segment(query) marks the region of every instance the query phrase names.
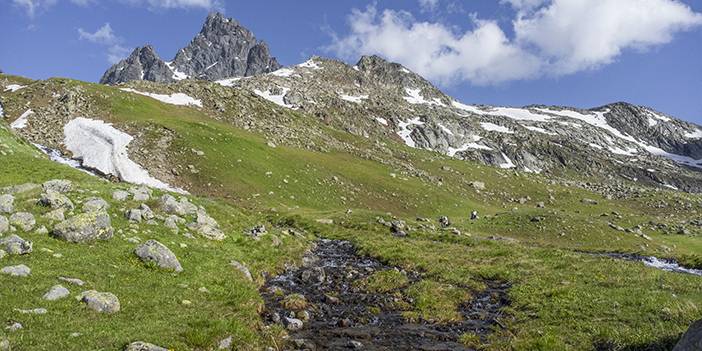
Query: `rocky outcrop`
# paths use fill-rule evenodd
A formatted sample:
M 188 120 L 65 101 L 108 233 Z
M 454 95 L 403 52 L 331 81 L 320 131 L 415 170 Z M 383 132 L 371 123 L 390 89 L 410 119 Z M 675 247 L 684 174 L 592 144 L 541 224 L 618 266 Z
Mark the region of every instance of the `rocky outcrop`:
M 207 18 L 199 34 L 184 48 L 178 51 L 173 61 L 165 62 L 159 58 L 152 46 L 148 45 L 135 49 L 128 58 L 119 62 L 107 70 L 99 82 L 106 84 L 117 84 L 135 80 L 145 80 L 166 83 L 187 78 L 203 79 L 212 81 L 232 77 L 250 76 L 275 71 L 281 67 L 275 58 L 271 56 L 268 46 L 263 42 L 256 39 L 253 33 L 231 18 L 226 18 L 220 13 L 212 13 Z
M 88 212 L 76 215 L 58 224 L 51 233 L 54 237 L 70 242 L 78 243 L 91 242 L 97 240 L 107 240 L 111 238 L 114 230 L 111 225 L 110 216 L 102 210 L 95 212 Z
M 697 351 L 702 350 L 702 320 L 698 320 L 690 326 L 686 333 L 682 337 L 677 344 L 673 350 L 674 351 Z
M 156 82 L 167 83 L 175 81 L 173 72 L 168 66 L 156 53 L 152 46 L 147 45 L 145 46 L 136 48 L 127 59 L 122 60 L 107 70 L 99 81 L 103 84 L 117 84 L 135 80 L 148 80 Z
M 80 297 L 80 301 L 84 303 L 91 309 L 97 312 L 110 314 L 115 313 L 120 311 L 120 303 L 118 298 L 114 294 L 107 292 L 100 292 L 93 290 L 89 290 L 82 293 Z

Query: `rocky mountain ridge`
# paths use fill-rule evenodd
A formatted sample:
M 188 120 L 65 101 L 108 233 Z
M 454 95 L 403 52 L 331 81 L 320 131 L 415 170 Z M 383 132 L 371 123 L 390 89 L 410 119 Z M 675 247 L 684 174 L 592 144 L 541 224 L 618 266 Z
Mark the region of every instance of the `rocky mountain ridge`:
M 275 58 L 271 56 L 268 46 L 265 42 L 257 40 L 253 33 L 231 18 L 226 18 L 220 13 L 211 13 L 207 18 L 199 34 L 184 48 L 180 50 L 172 61 L 163 61 L 156 53 L 153 47 L 149 45 L 136 48 L 127 59 L 121 61 L 108 69 L 101 78 L 100 83 L 107 84 L 117 84 L 135 80 L 145 80 L 163 83 L 169 83 L 188 78 L 193 78 L 211 80 L 233 77 L 249 76 L 278 70 L 280 66 Z

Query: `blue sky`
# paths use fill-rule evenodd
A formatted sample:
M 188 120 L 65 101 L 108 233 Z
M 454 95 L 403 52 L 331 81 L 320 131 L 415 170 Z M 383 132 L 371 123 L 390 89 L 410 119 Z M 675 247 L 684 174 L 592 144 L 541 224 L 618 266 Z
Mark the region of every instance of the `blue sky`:
M 285 65 L 300 63 L 313 54 L 337 57 L 354 63 L 361 54 L 376 53 L 403 64 L 426 77 L 445 91 L 463 102 L 515 106 L 534 104 L 563 105 L 587 108 L 617 101 L 626 101 L 651 107 L 680 118 L 702 124 L 702 2 L 690 0 L 425 0 L 363 1 L 358 0 L 308 1 L 131 0 L 0 0 L 0 21 L 3 25 L 3 34 L 0 38 L 0 68 L 9 73 L 39 79 L 57 76 L 96 82 L 115 56 L 125 56 L 136 46 L 151 43 L 167 61 L 198 32 L 208 12 L 217 8 L 238 20 L 270 45 L 272 53 Z

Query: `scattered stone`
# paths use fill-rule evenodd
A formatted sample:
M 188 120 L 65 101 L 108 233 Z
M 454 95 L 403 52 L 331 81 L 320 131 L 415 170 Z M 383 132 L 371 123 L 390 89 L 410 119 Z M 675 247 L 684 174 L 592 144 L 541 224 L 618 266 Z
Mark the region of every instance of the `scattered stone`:
M 446 228 L 450 226 L 452 224 L 447 216 L 440 216 L 438 220 L 439 223 L 442 228 Z
M 69 242 L 79 243 L 100 240 L 109 240 L 113 235 L 113 231 L 110 218 L 108 214 L 104 212 L 89 212 L 87 213 L 79 214 L 60 223 L 55 227 L 51 234 L 56 237 Z
M 187 198 L 183 197 L 178 201 L 172 196 L 168 194 L 164 194 L 160 199 L 160 206 L 163 211 L 169 214 L 176 214 L 180 216 L 194 214 L 198 212 L 197 206 L 189 202 Z
M 247 267 L 241 263 L 233 259 L 230 263 L 231 266 L 241 272 L 249 281 L 253 281 L 253 279 L 252 275 Z
M 42 194 L 39 203 L 40 205 L 54 209 L 58 209 L 60 208 L 68 210 L 73 210 L 74 206 L 71 200 L 66 196 L 59 192 L 52 190 L 48 190 Z
M 233 340 L 232 336 L 228 336 L 228 337 L 221 340 L 218 345 L 218 349 L 221 350 L 230 350 L 232 346 Z
M 125 347 L 124 351 L 168 351 L 168 349 L 149 343 L 141 341 L 137 341 L 131 343 Z
M 11 276 L 24 277 L 29 276 L 31 273 L 31 269 L 25 265 L 23 264 L 19 264 L 21 265 L 11 266 L 7 266 L 1 269 L 0 268 L 0 273 L 7 274 Z
M 142 221 L 142 211 L 139 209 L 131 209 L 126 212 L 125 215 L 129 222 L 134 223 L 141 223 Z
M 267 233 L 267 231 L 265 225 L 261 224 L 255 226 L 248 231 L 248 235 L 256 239 L 260 238 L 263 234 Z
M 591 205 L 596 205 L 599 203 L 595 200 L 587 198 L 583 198 L 582 200 L 581 198 L 581 203 Z
M 50 180 L 42 184 L 44 191 L 55 191 L 61 193 L 66 193 L 72 191 L 72 182 L 68 180 L 64 180 L 54 179 L 55 180 Z
M 31 253 L 33 245 L 31 241 L 27 241 L 16 235 L 12 235 L 8 237 L 0 239 L 0 249 L 5 251 L 10 255 L 23 255 Z
M 67 277 L 58 277 L 58 281 L 59 280 L 75 285 L 80 286 L 84 286 L 85 284 L 85 282 L 80 279 Z
M 12 309 L 15 311 L 22 314 L 31 314 L 40 315 L 48 313 L 48 310 L 44 308 L 34 308 L 32 309 Z
M 286 323 L 286 328 L 290 331 L 296 331 L 302 329 L 304 323 L 300 320 L 295 318 L 290 318 L 286 317 L 285 319 Z
M 24 212 L 18 212 L 11 215 L 9 220 L 11 225 L 17 226 L 22 230 L 26 232 L 31 231 L 36 223 L 34 216 L 30 213 Z
M 130 194 L 129 192 L 122 190 L 117 190 L 113 192 L 112 195 L 113 200 L 121 202 L 126 200 L 129 198 Z
M 10 228 L 10 224 L 8 219 L 4 216 L 0 215 L 0 234 L 1 234 L 8 231 Z
M 47 293 L 43 295 L 43 299 L 45 300 L 52 301 L 58 300 L 66 297 L 69 296 L 70 292 L 68 289 L 61 285 L 54 285 Z
M 334 223 L 333 219 L 317 219 L 316 222 L 321 224 L 332 225 Z
M 155 240 L 149 240 L 136 248 L 134 252 L 143 262 L 152 262 L 162 269 L 172 270 L 176 272 L 182 272 L 183 269 L 174 253 L 164 245 Z
M 390 224 L 391 231 L 394 235 L 400 237 L 404 237 L 408 234 L 404 231 L 406 227 L 406 223 L 404 221 L 400 220 L 392 220 Z
M 485 190 L 485 183 L 480 181 L 473 181 L 469 183 L 469 186 L 473 187 L 476 190 Z
M 478 212 L 475 210 L 473 210 L 470 215 L 470 218 L 471 220 L 475 220 L 479 219 Z
M 536 207 L 539 208 L 545 208 L 545 203 L 543 202 L 537 202 Z
M 321 267 L 312 267 L 314 268 L 307 269 L 302 272 L 301 277 L 302 281 L 307 283 L 314 284 L 320 284 L 324 282 L 326 278 L 325 270 Z
M 176 215 L 169 215 L 164 221 L 164 223 L 165 227 L 173 230 L 177 232 L 179 229 L 178 225 L 180 224 L 184 224 L 186 220 Z
M 88 212 L 105 211 L 110 207 L 109 205 L 104 199 L 95 197 L 87 200 L 83 205 L 83 211 Z
M 192 223 L 188 225 L 191 229 L 196 231 L 203 236 L 211 240 L 223 240 L 225 237 L 224 233 L 220 230 L 217 222 L 211 217 L 202 209 L 198 209 L 197 212 L 196 222 Z
M 535 217 L 531 217 L 530 221 L 535 223 L 542 222 L 545 218 L 541 216 L 533 216 Z
M 65 219 L 64 209 L 63 208 L 59 208 L 51 211 L 43 215 L 43 218 L 47 219 L 51 221 L 64 221 Z
M 134 188 L 130 189 L 130 191 L 133 195 L 133 200 L 136 201 L 141 201 L 139 202 L 147 201 L 150 199 L 152 192 L 148 187 L 142 186 L 143 187 Z
M 47 226 L 42 226 L 36 230 L 35 233 L 39 235 L 46 235 L 50 232 L 49 231 L 46 227 Z
M 8 330 L 10 332 L 15 332 L 15 331 L 23 329 L 23 325 L 21 323 L 17 322 L 13 322 L 4 329 Z
M 114 294 L 107 292 L 100 292 L 93 290 L 85 291 L 80 295 L 80 301 L 86 304 L 90 308 L 98 312 L 103 313 L 117 313 L 120 309 L 120 303 L 118 299 Z
M 4 195 L 0 195 L 0 213 L 9 213 L 7 214 L 14 212 L 14 196 L 9 194 L 2 194 Z

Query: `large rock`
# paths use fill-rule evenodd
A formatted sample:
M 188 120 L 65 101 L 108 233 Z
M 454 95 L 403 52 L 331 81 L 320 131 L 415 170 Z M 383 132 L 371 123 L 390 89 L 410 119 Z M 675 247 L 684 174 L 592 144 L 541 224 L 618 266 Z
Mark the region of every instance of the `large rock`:
M 66 193 L 72 191 L 72 182 L 68 180 L 53 179 L 42 184 L 44 191 L 52 190 L 61 193 Z
M 243 264 L 235 260 L 233 260 L 229 262 L 231 266 L 240 272 L 245 276 L 247 280 L 252 281 L 253 281 L 253 279 L 252 274 L 251 274 L 249 269 Z
M 164 245 L 155 240 L 149 240 L 146 242 L 138 246 L 134 252 L 142 261 L 149 263 L 154 263 L 159 267 L 163 269 L 172 270 L 176 272 L 181 272 L 183 269 L 174 253 Z
M 9 194 L 2 194 L 4 195 L 0 195 L 0 214 L 3 213 L 12 213 L 14 210 L 14 196 Z
M 188 227 L 196 231 L 200 234 L 209 239 L 214 240 L 223 240 L 225 237 L 224 233 L 220 230 L 217 222 L 211 217 L 202 209 L 198 209 L 197 214 L 196 221 L 188 225 Z
M 52 301 L 58 300 L 69 296 L 70 292 L 68 289 L 61 285 L 54 285 L 47 293 L 43 295 L 43 299 L 45 300 Z
M 110 207 L 109 205 L 104 199 L 95 197 L 89 199 L 84 203 L 82 207 L 84 212 L 88 212 L 105 211 Z
M 168 349 L 149 343 L 141 341 L 137 341 L 131 343 L 125 347 L 124 351 L 168 351 Z
M 98 312 L 103 313 L 115 313 L 120 311 L 120 303 L 118 298 L 114 294 L 107 292 L 100 292 L 93 290 L 85 291 L 80 295 L 80 301 L 86 304 L 90 308 Z
M 53 209 L 64 209 L 69 211 L 74 209 L 74 205 L 68 197 L 57 191 L 49 189 L 41 195 L 39 202 L 40 205 L 52 208 Z
M 686 332 L 682 337 L 672 351 L 698 351 L 702 350 L 702 320 L 698 320 L 691 325 Z
M 160 199 L 160 206 L 163 211 L 169 214 L 176 214 L 180 216 L 195 214 L 197 213 L 198 209 L 194 204 L 190 203 L 188 199 L 182 196 L 179 201 L 169 194 L 164 194 Z
M 18 227 L 22 230 L 26 232 L 31 231 L 34 227 L 36 223 L 34 216 L 30 213 L 24 212 L 18 212 L 11 215 L 9 220 L 11 225 Z
M 12 276 L 25 277 L 30 275 L 31 273 L 31 269 L 25 265 L 21 264 L 20 265 L 12 266 L 8 266 L 1 269 L 0 268 L 0 273 L 6 274 Z
M 31 241 L 27 241 L 16 235 L 12 235 L 8 237 L 0 239 L 0 248 L 6 252 L 11 255 L 21 255 L 28 254 L 32 252 L 32 246 L 33 246 Z
M 104 212 L 87 212 L 70 218 L 58 224 L 51 233 L 54 236 L 65 241 L 78 243 L 99 240 L 107 240 L 113 237 L 113 230 L 110 218 L 108 214 Z

